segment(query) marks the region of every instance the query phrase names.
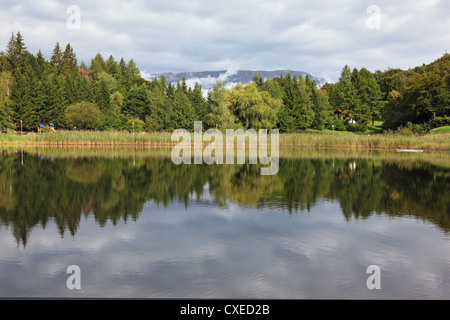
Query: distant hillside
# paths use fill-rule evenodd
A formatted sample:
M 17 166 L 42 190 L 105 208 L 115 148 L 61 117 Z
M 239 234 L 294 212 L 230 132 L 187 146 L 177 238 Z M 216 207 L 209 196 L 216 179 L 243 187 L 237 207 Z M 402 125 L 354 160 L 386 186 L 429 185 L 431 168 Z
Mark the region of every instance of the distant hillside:
M 319 88 L 327 82 L 324 79 L 313 76 L 303 71 L 283 70 L 266 71 L 258 70 L 260 71 L 242 70 L 222 70 L 218 71 L 188 72 L 171 73 L 173 72 L 152 74 L 148 79 L 150 80 L 155 77 L 160 78 L 162 74 L 164 74 L 168 81 L 172 83 L 176 83 L 182 80 L 185 75 L 188 85 L 193 86 L 197 82 L 205 90 L 211 89 L 218 80 L 222 80 L 227 87 L 240 82 L 244 84 L 251 82 L 255 75 L 261 75 L 265 79 L 280 77 L 282 75 L 284 76 L 289 73 L 293 76 L 299 77 L 300 75 L 305 78 L 308 77 L 316 82 Z

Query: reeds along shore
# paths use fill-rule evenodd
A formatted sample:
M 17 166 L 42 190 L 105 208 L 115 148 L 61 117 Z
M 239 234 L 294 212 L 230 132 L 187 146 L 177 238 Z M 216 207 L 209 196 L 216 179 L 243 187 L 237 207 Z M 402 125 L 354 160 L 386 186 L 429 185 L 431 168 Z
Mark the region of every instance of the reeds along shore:
M 383 149 L 419 149 L 427 151 L 450 151 L 450 134 L 407 135 L 389 134 L 360 135 L 356 134 L 341 134 L 337 135 L 320 133 L 297 133 L 293 134 L 279 134 L 279 143 L 280 147 L 284 147 L 293 148 L 298 147 L 331 148 L 368 149 L 372 150 Z M 126 132 L 78 131 L 60 131 L 56 132 L 39 134 L 30 134 L 22 136 L 6 135 L 0 135 L 0 145 L 19 146 L 104 146 L 112 147 L 129 146 L 158 147 L 172 147 L 179 142 L 171 140 L 171 134 L 165 133 L 140 133 L 130 134 Z M 269 133 L 268 142 L 270 146 L 271 137 Z M 207 145 L 211 142 L 203 142 L 203 145 Z

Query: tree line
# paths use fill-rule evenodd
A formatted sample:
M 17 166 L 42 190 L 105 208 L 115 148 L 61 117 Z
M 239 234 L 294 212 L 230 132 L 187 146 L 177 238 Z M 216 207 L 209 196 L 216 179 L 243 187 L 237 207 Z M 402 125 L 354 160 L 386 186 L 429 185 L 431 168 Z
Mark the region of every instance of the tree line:
M 107 60 L 99 53 L 86 65 L 84 61 L 79 64 L 73 48 L 68 43 L 64 48 L 57 42 L 50 58 L 46 59 L 40 50 L 35 56 L 27 50 L 23 36 L 18 32 L 12 34 L 5 52 L 0 52 L 0 127 L 18 130 L 37 131 L 39 124 L 53 123 L 59 129 L 127 130 L 170 131 L 180 128 L 192 130 L 194 121 L 202 121 L 205 129 L 213 128 L 226 129 L 230 128 L 259 129 L 277 128 L 288 133 L 309 129 L 326 129 L 347 130 L 364 132 L 370 124 L 377 120 L 383 120 L 386 130 L 417 123 L 416 129 L 445 124 L 449 115 L 449 54 L 428 65 L 405 71 L 394 69 L 372 73 L 365 68 L 351 70 L 349 66 L 345 66 L 337 83 L 327 83 L 320 89 L 312 79 L 287 75 L 272 79 L 264 79 L 260 76 L 255 76 L 252 82 L 245 85 L 241 83 L 229 89 L 220 80 L 205 96 L 200 85 L 188 86 L 185 78 L 174 85 L 163 76 L 149 81 L 142 78 L 138 67 L 132 59 L 127 62 L 122 58 L 118 61 L 111 55 Z

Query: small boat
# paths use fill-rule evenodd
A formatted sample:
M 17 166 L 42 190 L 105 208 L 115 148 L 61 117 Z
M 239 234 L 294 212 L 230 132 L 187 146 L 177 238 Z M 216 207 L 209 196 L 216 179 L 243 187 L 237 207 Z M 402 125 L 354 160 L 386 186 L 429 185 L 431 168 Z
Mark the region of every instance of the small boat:
M 397 149 L 397 152 L 414 152 L 419 153 L 424 151 L 422 150 L 406 149 L 405 149 Z

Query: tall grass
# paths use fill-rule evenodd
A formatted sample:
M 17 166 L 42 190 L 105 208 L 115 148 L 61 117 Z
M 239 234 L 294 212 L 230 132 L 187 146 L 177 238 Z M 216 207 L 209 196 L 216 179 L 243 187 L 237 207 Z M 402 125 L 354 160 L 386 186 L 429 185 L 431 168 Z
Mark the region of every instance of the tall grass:
M 431 150 L 450 151 L 450 135 L 446 134 L 438 135 L 408 135 L 410 136 L 391 134 L 361 135 L 350 134 L 346 135 L 320 134 L 284 134 L 280 136 L 280 145 L 284 146 L 301 147 L 348 148 L 355 149 L 369 149 L 373 150 L 380 149 L 414 149 Z
M 314 133 L 297 133 L 293 134 L 280 134 L 280 146 L 292 148 L 300 147 L 366 149 L 374 150 L 381 149 L 420 149 L 430 151 L 450 151 L 450 134 L 405 135 L 397 134 L 380 134 L 366 135 L 350 134 L 346 135 L 338 134 Z M 84 132 L 76 131 L 59 131 L 57 132 L 38 134 L 31 134 L 23 136 L 0 135 L 0 145 L 6 145 L 25 146 L 29 145 L 54 146 L 105 146 L 109 147 L 130 146 L 161 147 L 171 147 L 178 142 L 171 142 L 171 135 L 166 133 L 157 133 L 137 134 L 133 135 L 129 133 L 112 131 L 107 132 L 97 131 L 88 131 Z M 204 143 L 205 146 L 210 143 Z

